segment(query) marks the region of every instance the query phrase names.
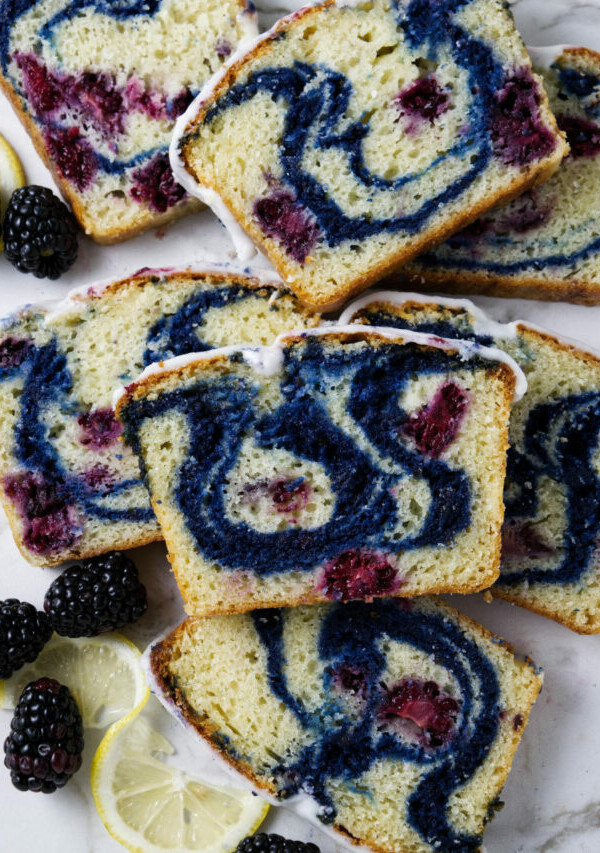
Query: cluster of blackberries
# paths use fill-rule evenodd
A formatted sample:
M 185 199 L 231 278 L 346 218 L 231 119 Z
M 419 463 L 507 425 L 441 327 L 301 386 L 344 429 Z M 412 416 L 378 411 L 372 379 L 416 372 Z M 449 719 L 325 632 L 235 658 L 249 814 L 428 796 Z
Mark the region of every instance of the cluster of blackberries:
M 124 553 L 115 552 L 86 560 L 65 570 L 50 586 L 45 596 L 43 613 L 28 603 L 12 599 L 0 601 L 0 679 L 7 679 L 27 662 L 34 661 L 53 632 L 69 637 L 92 636 L 117 629 L 138 619 L 147 609 L 147 592 L 140 581 L 135 564 Z M 11 733 L 4 743 L 5 764 L 11 771 L 12 783 L 20 790 L 51 792 L 62 786 L 81 764 L 82 736 L 81 720 L 77 706 L 68 689 L 52 679 L 43 678 L 26 686 L 21 696 L 11 724 Z

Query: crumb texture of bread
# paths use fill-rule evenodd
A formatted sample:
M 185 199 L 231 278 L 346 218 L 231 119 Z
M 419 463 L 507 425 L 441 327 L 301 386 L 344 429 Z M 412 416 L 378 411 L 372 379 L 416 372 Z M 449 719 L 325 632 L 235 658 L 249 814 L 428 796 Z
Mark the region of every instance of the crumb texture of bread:
M 471 853 L 479 852 L 485 825 L 492 815 L 543 679 L 530 662 L 516 658 L 501 640 L 439 601 L 422 597 L 403 601 L 388 599 L 370 603 L 328 604 L 200 619 L 192 617 L 150 651 L 150 663 L 160 699 L 219 752 L 226 761 L 262 790 L 284 801 L 298 793 L 313 798 L 312 815 L 349 838 L 379 853 L 430 853 L 455 849 Z
M 40 155 L 53 172 L 86 233 L 101 243 L 117 242 L 143 230 L 160 225 L 199 207 L 198 201 L 189 197 L 175 180 L 168 161 L 168 146 L 176 118 L 183 113 L 200 89 L 243 38 L 256 33 L 255 14 L 243 0 L 150 0 L 87 2 L 80 0 L 33 0 L 29 4 L 0 0 L 2 35 L 0 42 L 0 84 L 29 132 Z
M 54 564 L 111 550 L 137 546 L 160 538 L 160 533 L 140 471 L 138 459 L 122 441 L 122 429 L 111 408 L 113 392 L 151 363 L 171 356 L 218 347 L 235 342 L 270 344 L 283 330 L 315 325 L 320 319 L 299 307 L 295 297 L 249 276 L 221 272 L 201 273 L 183 272 L 163 273 L 150 271 L 67 300 L 53 313 L 32 306 L 5 321 L 0 337 L 0 497 L 6 510 L 16 542 L 28 561 L 40 564 Z
M 409 3 L 402 0 L 377 0 L 359 4 L 325 3 L 301 11 L 280 22 L 269 37 L 232 66 L 183 131 L 178 143 L 186 169 L 200 184 L 217 192 L 231 213 L 304 303 L 321 308 L 334 306 L 437 243 L 497 203 L 510 198 L 553 173 L 568 150 L 506 6 L 501 0 L 443 0 L 433 3 Z
M 188 613 L 206 615 L 329 600 L 367 599 L 387 595 L 415 596 L 428 592 L 467 592 L 489 587 L 497 577 L 508 418 L 515 378 L 506 365 L 476 356 L 469 358 L 435 345 L 390 340 L 373 333 L 349 335 L 334 329 L 323 334 L 291 338 L 267 352 L 282 357 L 277 371 L 255 366 L 257 352 L 222 355 L 155 375 L 130 386 L 116 409 L 128 442 L 142 458 L 154 506 Z
M 491 593 L 546 616 L 580 633 L 600 633 L 600 580 L 598 572 L 598 542 L 600 535 L 600 359 L 571 343 L 564 342 L 553 335 L 518 323 L 494 328 L 479 324 L 469 308 L 436 304 L 433 297 L 422 297 L 422 303 L 398 294 L 395 303 L 373 293 L 373 301 L 353 313 L 351 305 L 347 313 L 357 323 L 402 328 L 469 339 L 503 348 L 518 362 L 528 378 L 528 392 L 514 406 L 510 415 L 507 473 L 504 498 L 506 507 L 502 536 L 501 574 Z
M 558 49 L 556 59 L 547 67 L 537 68 L 535 48 L 532 52 L 533 68 L 540 73 L 559 127 L 566 133 L 571 152 L 551 179 L 509 203 L 490 212 L 440 246 L 420 257 L 401 272 L 402 276 L 423 286 L 459 293 L 482 292 L 497 296 L 556 300 L 595 304 L 600 303 L 600 202 L 600 110 L 597 103 L 600 90 L 600 54 L 583 48 Z

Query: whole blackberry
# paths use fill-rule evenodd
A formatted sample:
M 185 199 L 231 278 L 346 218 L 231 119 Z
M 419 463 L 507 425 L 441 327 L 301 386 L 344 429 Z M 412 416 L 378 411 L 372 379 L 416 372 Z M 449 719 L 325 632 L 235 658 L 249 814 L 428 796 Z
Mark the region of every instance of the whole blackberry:
M 19 700 L 11 724 L 11 732 L 4 742 L 5 766 L 11 770 L 11 780 L 16 789 L 50 793 L 63 786 L 81 766 L 83 745 L 83 727 L 78 707 L 68 688 L 54 679 L 42 678 L 25 686 Z
M 91 636 L 116 629 L 135 621 L 144 613 L 147 607 L 146 590 L 139 580 L 137 569 L 133 561 L 119 551 L 82 561 L 82 565 L 75 565 L 65 570 L 50 586 L 45 596 L 44 608 L 52 628 L 59 634 L 70 637 Z
M 235 853 L 320 853 L 320 849 L 316 844 L 290 840 L 276 834 L 270 834 L 260 833 L 253 836 L 248 836 L 239 843 L 236 849 Z
M 5 254 L 10 263 L 22 272 L 29 272 L 39 278 L 57 279 L 72 266 L 77 256 L 77 223 L 67 206 L 46 187 L 31 185 L 14 190 L 8 205 L 4 220 L 4 232 Z
M 38 610 L 31 604 L 14 599 L 8 599 L 0 602 L 0 679 L 6 679 L 26 663 L 33 661 L 38 655 L 45 644 L 50 638 L 52 631 L 46 614 Z

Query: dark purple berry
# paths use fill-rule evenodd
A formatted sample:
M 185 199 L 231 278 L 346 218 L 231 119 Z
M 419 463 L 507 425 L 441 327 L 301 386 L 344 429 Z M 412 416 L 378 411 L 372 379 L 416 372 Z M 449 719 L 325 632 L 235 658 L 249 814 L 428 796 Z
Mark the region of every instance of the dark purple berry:
M 464 416 L 468 407 L 469 399 L 466 392 L 457 383 L 447 382 L 439 389 L 431 401 L 416 412 L 410 415 L 401 427 L 402 434 L 412 440 L 421 453 L 436 458 L 456 439 Z
M 575 158 L 584 157 L 592 157 L 600 154 L 600 127 L 595 123 L 584 118 L 570 115 L 557 115 L 557 121 L 559 128 L 565 132 L 571 149 L 570 156 Z
M 63 786 L 81 766 L 83 746 L 83 728 L 79 709 L 68 688 L 52 678 L 42 678 L 27 685 L 20 696 L 11 724 L 11 732 L 4 742 L 5 765 L 11 772 L 12 783 L 17 789 L 51 793 Z
M 72 637 L 91 636 L 108 631 L 112 631 L 137 620 L 147 609 L 147 597 L 145 588 L 140 582 L 135 564 L 122 552 L 113 552 L 86 560 L 65 570 L 50 586 L 44 599 L 44 608 L 52 628 L 59 634 Z
M 278 241 L 292 258 L 302 265 L 321 236 L 321 232 L 317 224 L 297 200 L 291 192 L 282 189 L 274 191 L 271 195 L 257 199 L 254 205 L 254 214 L 264 233 L 269 237 Z
M 71 267 L 76 260 L 78 248 L 77 239 L 78 226 L 67 206 L 46 187 L 32 185 L 14 190 L 5 213 L 4 226 L 5 254 L 10 263 L 22 272 L 29 272 L 39 278 L 56 279 Z
M 4 476 L 3 484 L 7 496 L 18 510 L 23 520 L 23 535 L 26 546 L 34 553 L 41 555 L 54 554 L 72 547 L 80 538 L 83 532 L 84 520 L 75 506 L 71 504 L 63 483 L 59 479 L 53 480 L 39 472 L 25 471 Z
M 457 717 L 461 707 L 460 701 L 442 692 L 434 681 L 423 681 L 412 678 L 406 678 L 387 692 L 379 710 L 379 717 L 383 722 L 407 721 L 409 725 L 402 726 L 401 732 L 409 737 L 413 734 L 421 745 L 428 747 L 439 747 L 448 742 L 454 735 Z
M 409 135 L 416 132 L 421 124 L 427 122 L 433 126 L 436 119 L 448 110 L 451 104 L 448 92 L 441 87 L 436 77 L 432 75 L 418 79 L 399 92 L 395 99 L 395 103 L 401 115 L 406 118 L 406 130 Z
M 80 192 L 84 191 L 91 185 L 98 169 L 99 161 L 91 145 L 75 125 L 68 128 L 49 128 L 45 135 L 45 141 L 61 175 L 66 179 L 73 183 Z
M 39 611 L 31 604 L 14 599 L 8 599 L 0 602 L 0 679 L 6 679 L 26 663 L 31 662 L 36 658 L 45 644 L 50 638 L 52 631 L 45 613 Z
M 391 565 L 387 557 L 383 554 L 362 549 L 351 549 L 341 553 L 325 565 L 320 587 L 324 594 L 332 600 L 370 599 L 375 596 L 389 595 L 397 590 L 401 584 L 397 569 Z
M 156 212 L 164 212 L 185 197 L 186 193 L 183 187 L 177 183 L 171 169 L 167 153 L 159 153 L 143 166 L 135 170 L 132 175 L 134 184 L 130 192 L 133 199 L 140 203 L 145 202 Z
M 77 420 L 81 430 L 79 439 L 81 444 L 90 447 L 95 450 L 101 450 L 113 444 L 122 433 L 122 425 L 118 422 L 111 408 L 92 410 L 86 413 L 79 415 Z
M 515 166 L 524 166 L 548 156 L 556 146 L 556 140 L 551 132 L 543 123 L 540 112 L 541 92 L 538 84 L 527 67 L 517 69 L 506 80 L 502 88 L 498 93 L 491 115 L 491 135 L 495 153 L 505 164 Z
M 237 846 L 235 853 L 320 853 L 320 849 L 316 844 L 290 840 L 276 834 L 259 833 L 259 834 L 245 838 Z

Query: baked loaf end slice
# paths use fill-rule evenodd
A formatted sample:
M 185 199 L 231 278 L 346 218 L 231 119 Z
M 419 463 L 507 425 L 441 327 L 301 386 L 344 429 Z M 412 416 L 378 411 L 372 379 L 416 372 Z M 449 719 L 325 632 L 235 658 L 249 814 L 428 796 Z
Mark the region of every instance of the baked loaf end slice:
M 312 326 L 320 320 L 298 306 L 296 298 L 253 276 L 215 269 L 202 272 L 173 272 L 149 271 L 103 287 L 89 287 L 75 293 L 52 313 L 30 307 L 4 323 L 0 336 L 0 495 L 16 541 L 26 560 L 46 566 L 115 549 L 134 547 L 161 537 L 135 455 L 123 443 L 120 424 L 115 420 L 111 405 L 113 392 L 150 363 L 185 352 L 209 349 L 236 340 L 269 343 L 285 328 Z
M 154 506 L 188 613 L 205 615 L 329 600 L 366 599 L 386 595 L 413 596 L 433 591 L 468 592 L 488 587 L 497 578 L 508 415 L 516 377 L 509 366 L 463 346 L 420 335 L 383 335 L 333 327 L 299 335 L 284 335 L 274 348 L 216 353 L 199 360 L 166 363 L 162 372 L 142 377 L 124 390 L 115 410 L 125 425 L 125 438 L 142 458 Z
M 493 322 L 467 300 L 454 301 L 418 295 L 385 292 L 372 294 L 349 306 L 342 318 L 347 322 L 390 326 L 470 339 L 500 347 L 513 356 L 527 376 L 528 392 L 512 409 L 509 426 L 509 445 L 505 497 L 506 511 L 502 534 L 501 576 L 489 592 L 555 620 L 580 633 L 600 633 L 600 579 L 598 575 L 598 543 L 600 536 L 600 467 L 597 454 L 600 442 L 600 358 L 571 342 L 562 340 L 552 333 L 518 322 L 505 325 Z
M 206 619 L 189 619 L 150 651 L 149 660 L 159 699 L 263 794 L 285 801 L 298 792 L 304 796 L 289 801 L 289 807 L 342 834 L 343 838 L 381 853 L 428 853 L 455 850 L 471 853 L 481 850 L 483 829 L 492 816 L 542 679 L 529 662 L 516 658 L 505 644 L 477 624 L 437 601 L 425 598 L 322 605 Z
M 115 243 L 146 229 L 166 223 L 200 206 L 175 180 L 168 161 L 168 147 L 175 120 L 243 38 L 256 33 L 255 16 L 244 0 L 135 0 L 131 3 L 109 0 L 100 3 L 36 0 L 26 3 L 0 0 L 0 84 L 31 136 L 37 150 L 54 175 L 86 233 L 101 243 Z
M 403 271 L 403 277 L 423 288 L 429 287 L 459 293 L 487 293 L 498 296 L 567 301 L 586 304 L 600 304 L 600 206 L 598 202 L 600 189 L 600 54 L 584 48 L 560 48 L 531 49 L 533 68 L 541 74 L 559 126 L 566 133 L 571 152 L 550 181 L 502 207 L 489 213 L 442 245 L 420 257 Z
M 268 257 L 291 288 L 308 305 L 331 308 L 459 229 L 495 204 L 515 196 L 555 172 L 567 149 L 507 8 L 501 0 L 440 0 L 434 3 L 410 3 L 399 0 L 347 4 L 330 0 L 282 19 L 268 35 L 203 92 L 180 129 L 177 146 L 184 169 L 206 189 L 221 196 L 220 210 L 233 217 Z

